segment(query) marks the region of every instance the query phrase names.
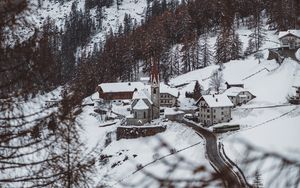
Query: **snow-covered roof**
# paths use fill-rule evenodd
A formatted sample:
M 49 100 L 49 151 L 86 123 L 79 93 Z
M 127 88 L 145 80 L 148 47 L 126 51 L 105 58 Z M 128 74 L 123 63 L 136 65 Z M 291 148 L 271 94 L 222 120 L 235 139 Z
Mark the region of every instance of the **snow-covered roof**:
M 139 89 L 137 90 L 144 88 L 144 84 L 141 82 L 121 82 L 119 83 L 103 83 L 99 85 L 103 91 L 104 93 L 109 92 L 132 92 L 136 89 Z
M 222 93 L 228 96 L 234 96 L 234 97 L 238 95 L 240 92 L 244 92 L 248 90 L 245 89 L 240 87 L 232 87 L 230 88 L 224 91 L 226 92 Z
M 227 96 L 223 94 L 218 94 L 220 95 L 204 95 L 197 101 L 201 101 L 199 100 L 204 99 L 210 108 L 211 107 L 229 107 L 234 106 L 233 104 Z
M 184 112 L 180 110 L 177 110 L 173 108 L 166 108 L 164 112 L 165 115 L 175 115 L 184 114 Z
M 134 100 L 139 99 L 146 99 L 151 103 L 149 104 L 153 104 L 153 102 L 151 100 L 151 98 L 148 91 L 149 90 L 143 89 L 142 90 L 134 92 L 133 95 L 132 99 Z
M 300 38 L 300 30 L 288 30 L 286 31 L 280 31 L 278 37 L 279 39 L 289 34 L 291 34 L 299 38 Z
M 174 97 L 178 97 L 178 90 L 176 88 L 172 88 L 169 86 L 163 83 L 161 83 L 160 86 L 160 93 L 167 93 L 173 95 Z
M 150 77 L 140 77 L 140 81 L 150 81 Z
M 227 82 L 229 85 L 242 85 L 243 83 L 243 81 L 238 79 L 228 78 L 226 78 L 225 83 Z
M 149 106 L 142 100 L 144 99 L 139 99 L 137 103 L 136 103 L 134 107 L 133 105 L 133 109 L 136 110 L 145 110 L 149 109 Z

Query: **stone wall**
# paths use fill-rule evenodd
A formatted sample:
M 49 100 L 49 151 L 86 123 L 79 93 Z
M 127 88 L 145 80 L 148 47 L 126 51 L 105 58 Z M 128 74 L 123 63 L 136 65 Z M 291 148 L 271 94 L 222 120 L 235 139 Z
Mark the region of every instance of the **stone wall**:
M 136 138 L 141 137 L 151 136 L 161 132 L 163 132 L 166 130 L 166 126 L 121 126 L 117 128 L 117 140 L 123 139 L 132 139 Z

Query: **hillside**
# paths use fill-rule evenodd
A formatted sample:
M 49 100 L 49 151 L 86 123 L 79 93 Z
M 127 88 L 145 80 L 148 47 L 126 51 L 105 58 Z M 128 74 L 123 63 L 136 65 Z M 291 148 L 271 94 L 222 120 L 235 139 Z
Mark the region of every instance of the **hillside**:
M 8 29 L 6 36 L 6 44 L 13 45 L 16 41 L 16 40 L 20 42 L 25 41 L 34 34 L 34 28 L 41 30 L 44 23 L 47 17 L 54 21 L 55 25 L 61 29 L 64 29 L 67 18 L 71 12 L 72 4 L 77 3 L 77 10 L 85 12 L 85 0 L 71 0 L 67 1 L 61 0 L 62 1 L 42 0 L 44 1 L 37 0 L 34 1 L 30 1 L 28 9 L 18 16 L 21 17 L 25 17 L 20 22 L 18 26 L 12 29 Z M 124 0 L 118 5 L 114 0 L 111 6 L 102 8 L 102 24 L 100 28 L 97 28 L 97 32 L 88 40 L 90 40 L 83 49 L 88 51 L 92 51 L 95 44 L 99 45 L 105 41 L 105 37 L 109 32 L 111 28 L 113 32 L 117 32 L 119 26 L 123 24 L 125 14 L 130 15 L 132 20 L 136 20 L 138 25 L 145 16 L 145 11 L 147 5 L 145 1 L 141 0 Z M 97 18 L 96 7 L 89 10 L 91 19 L 96 20 Z
M 278 37 L 280 31 L 295 29 L 300 26 L 300 6 L 292 0 L 256 0 L 252 1 L 236 0 L 229 1 L 207 0 L 186 1 L 168 0 L 16 0 L 0 2 L 0 79 L 0 187 L 194 187 L 226 187 L 253 184 L 258 178 L 256 172 L 260 173 L 262 187 L 299 187 L 299 130 L 300 105 L 289 103 L 290 97 L 296 95 L 295 85 L 300 83 L 300 63 L 294 59 L 278 56 L 280 60 L 269 60 L 269 49 L 278 50 L 283 44 Z M 226 82 L 243 84 L 245 90 L 252 93 L 254 97 L 242 93 L 240 97 L 248 100 L 236 104 L 226 93 Z M 104 94 L 100 100 L 98 92 L 105 93 L 100 85 L 105 82 L 109 88 L 111 81 L 126 87 L 122 92 Z M 240 130 L 217 134 L 213 129 L 224 125 L 238 126 Z M 160 78 L 160 84 L 153 80 L 145 81 L 136 88 L 127 86 L 150 74 L 155 78 Z M 125 137 L 135 137 L 148 131 L 153 135 L 131 139 L 119 139 L 117 131 L 127 129 Z M 211 107 L 202 95 L 209 95 L 213 102 L 222 105 Z M 135 111 L 134 106 L 138 100 L 142 105 Z M 137 90 L 145 94 L 137 97 L 133 92 Z M 147 95 L 154 94 L 159 97 L 151 98 Z M 227 101 L 224 106 L 222 99 Z M 212 127 L 208 122 L 215 123 Z
M 238 144 L 240 139 L 273 152 L 277 152 L 285 156 L 293 157 L 294 155 L 297 159 L 298 154 L 292 154 L 291 151 L 296 151 L 300 149 L 298 144 L 300 141 L 297 135 L 300 129 L 298 125 L 300 111 L 299 106 L 288 105 L 287 96 L 294 93 L 293 85 L 300 78 L 300 64 L 291 59 L 287 59 L 280 65 L 273 60 L 266 60 L 267 54 L 267 50 L 263 50 L 264 56 L 260 63 L 252 55 L 243 60 L 234 60 L 224 64 L 223 74 L 224 80 L 239 81 L 243 81 L 245 88 L 252 92 L 257 97 L 248 103 L 234 109 L 232 113 L 232 119 L 228 124 L 237 124 L 241 125 L 241 130 L 233 133 L 219 135 L 221 143 L 225 144 L 225 151 L 233 161 L 242 168 L 249 182 L 253 181 L 254 173 L 253 169 L 259 168 L 264 184 L 269 188 L 270 179 L 275 171 L 268 172 L 267 168 L 272 159 L 265 160 L 267 166 L 262 168 L 253 164 L 252 169 L 242 163 L 244 148 Z M 112 142 L 103 149 L 103 154 L 110 157 L 101 169 L 107 169 L 104 173 L 108 175 L 107 179 L 100 181 L 111 186 L 120 186 L 124 183 L 129 183 L 138 182 L 144 176 L 140 173 L 135 173 L 135 167 L 137 164 L 146 165 L 145 170 L 162 177 L 166 174 L 162 171 L 158 172 L 154 169 L 161 168 L 159 161 L 148 165 L 148 161 L 154 161 L 153 156 L 159 154 L 159 156 L 168 155 L 169 152 L 156 151 L 157 147 L 156 142 L 161 139 L 168 143 L 170 148 L 174 148 L 176 151 L 189 146 L 193 147 L 179 154 L 192 161 L 204 157 L 205 150 L 199 146 L 193 146 L 199 139 L 191 129 L 185 127 L 181 124 L 172 122 L 168 122 L 166 132 L 151 137 L 128 140 L 124 140 L 114 141 L 114 137 L 112 137 Z M 195 80 L 198 80 L 204 90 L 209 88 L 209 77 L 212 71 L 218 68 L 215 64 L 205 68 L 193 71 L 174 78 L 170 80 L 170 84 L 175 86 L 185 83 L 189 84 L 179 87 L 180 95 L 179 100 L 182 108 L 189 108 L 194 106 L 194 100 L 187 100 L 185 97 L 185 92 L 191 92 L 194 86 Z M 97 141 L 102 140 L 102 144 L 106 138 L 104 135 L 108 132 L 114 132 L 116 126 L 105 128 L 99 128 L 96 120 L 87 113 L 91 113 L 92 108 L 88 107 L 82 115 L 82 123 L 86 124 L 87 130 L 86 134 L 91 145 Z M 265 43 L 265 47 L 272 47 L 277 39 L 276 35 L 269 31 L 268 38 L 274 42 Z M 183 177 L 183 175 L 189 175 L 185 172 L 176 172 L 169 177 Z M 285 187 L 286 178 L 282 175 L 282 184 L 275 187 Z M 198 165 L 203 165 L 212 170 L 209 164 L 203 161 Z M 166 158 L 171 161 L 176 160 L 172 155 Z M 147 180 L 145 184 L 150 183 L 152 180 Z M 97 99 L 97 93 L 92 97 Z M 135 154 L 137 157 L 131 157 Z M 211 41 L 215 40 L 211 37 Z M 201 138 L 200 142 L 204 142 Z M 127 159 L 122 162 L 125 157 Z M 276 158 L 274 162 L 278 162 Z

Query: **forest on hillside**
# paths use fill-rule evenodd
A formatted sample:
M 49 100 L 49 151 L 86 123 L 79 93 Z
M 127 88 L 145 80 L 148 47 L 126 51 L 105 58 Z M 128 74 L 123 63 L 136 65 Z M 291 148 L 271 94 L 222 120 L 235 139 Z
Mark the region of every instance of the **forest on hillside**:
M 1 45 L 2 56 L 1 67 L 19 67 L 12 71 L 11 75 L 20 74 L 27 74 L 27 81 L 34 83 L 36 90 L 46 90 L 67 83 L 72 80 L 81 78 L 86 80 L 86 88 L 87 94 L 91 94 L 98 83 L 118 80 L 123 81 L 132 81 L 138 79 L 138 72 L 142 69 L 146 73 L 149 69 L 149 61 L 160 62 L 160 70 L 161 76 L 166 83 L 171 77 L 207 66 L 212 63 L 221 64 L 231 60 L 242 58 L 259 50 L 264 40 L 265 30 L 264 19 L 270 30 L 285 30 L 295 28 L 300 12 L 299 3 L 295 0 L 278 0 L 274 1 L 264 0 L 230 0 L 222 1 L 212 0 L 170 1 L 148 0 L 145 18 L 140 25 L 129 15 L 125 15 L 123 22 L 119 27 L 117 34 L 112 31 L 107 34 L 105 44 L 96 45 L 92 51 L 78 54 L 78 48 L 83 47 L 93 35 L 101 30 L 101 23 L 104 18 L 102 14 L 102 9 L 111 6 L 114 2 L 121 5 L 122 1 L 105 0 L 101 1 L 86 1 L 84 11 L 78 10 L 76 0 L 72 5 L 71 12 L 65 20 L 65 28 L 58 28 L 50 17 L 46 18 L 42 30 L 36 30 L 29 40 L 12 46 Z M 251 38 L 248 43 L 246 51 L 242 51 L 241 42 L 236 31 L 240 27 L 246 27 L 252 30 Z M 13 27 L 13 20 L 5 21 L 11 17 L 2 17 L 1 37 L 5 36 L 4 27 Z M 218 36 L 215 46 L 210 46 L 206 39 L 212 35 Z M 11 89 L 5 88 L 8 92 L 23 85 L 20 81 L 10 84 Z M 96 9 L 96 19 L 91 19 L 90 12 L 92 8 Z M 25 62 L 18 66 L 18 62 Z M 181 58 L 182 64 L 178 63 Z M 35 75 L 30 74 L 35 71 Z

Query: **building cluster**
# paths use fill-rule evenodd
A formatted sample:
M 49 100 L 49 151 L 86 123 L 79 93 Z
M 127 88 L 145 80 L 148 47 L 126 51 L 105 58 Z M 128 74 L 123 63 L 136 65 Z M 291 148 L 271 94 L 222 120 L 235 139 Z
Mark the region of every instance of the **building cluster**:
M 130 100 L 130 110 L 131 114 L 127 118 L 127 124 L 134 125 L 142 125 L 154 119 L 159 118 L 160 114 L 160 107 L 168 107 L 170 108 L 178 105 L 178 101 L 179 93 L 177 89 L 168 86 L 164 84 L 159 82 L 159 75 L 157 65 L 153 64 L 151 68 L 150 78 L 144 77 L 141 78 L 141 82 L 133 82 L 111 83 L 103 83 L 97 86 L 97 90 L 99 94 L 99 98 L 106 102 L 117 102 L 121 103 L 125 100 Z
M 197 104 L 199 108 L 198 117 L 199 121 L 205 126 L 210 126 L 217 123 L 229 122 L 231 119 L 231 111 L 233 107 L 239 106 L 246 103 L 255 98 L 255 96 L 249 91 L 244 88 L 244 84 L 240 82 L 232 83 L 234 82 L 226 82 L 227 89 L 221 94 L 204 95 L 198 100 L 196 104 Z

